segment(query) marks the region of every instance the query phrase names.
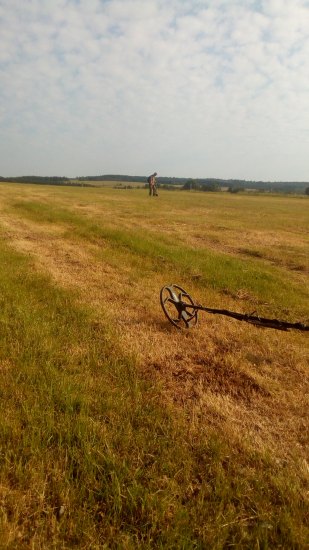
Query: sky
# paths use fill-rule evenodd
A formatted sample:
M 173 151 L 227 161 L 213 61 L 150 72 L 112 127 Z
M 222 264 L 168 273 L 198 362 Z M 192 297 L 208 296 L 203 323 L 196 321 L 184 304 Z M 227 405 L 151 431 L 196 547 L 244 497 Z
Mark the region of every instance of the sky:
M 155 171 L 166 177 L 216 178 L 273 181 L 309 181 L 309 0 L 0 0 L 0 176 L 34 175 L 70 177 L 107 174 L 147 175 Z

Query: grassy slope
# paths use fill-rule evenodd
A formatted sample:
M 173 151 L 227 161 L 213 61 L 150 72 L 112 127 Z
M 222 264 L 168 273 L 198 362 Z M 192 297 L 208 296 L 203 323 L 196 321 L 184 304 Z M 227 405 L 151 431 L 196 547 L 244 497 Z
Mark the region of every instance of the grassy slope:
M 267 447 L 255 447 L 253 438 L 238 436 L 223 418 L 215 423 L 209 409 L 193 402 L 165 399 L 163 384 L 169 380 L 150 374 L 151 365 L 140 369 L 139 357 L 125 352 L 117 326 L 112 305 L 104 317 L 76 290 L 64 290 L 48 276 L 41 274 L 32 258 L 15 252 L 1 239 L 1 321 L 1 540 L 2 547 L 95 548 L 109 547 L 228 548 L 306 548 L 306 473 L 300 470 L 297 448 L 284 461 Z M 223 300 L 233 300 L 240 290 L 247 293 L 247 304 L 267 302 L 268 311 L 306 316 L 308 303 L 302 268 L 299 279 L 285 269 L 287 261 L 271 266 L 266 255 L 262 264 L 253 256 L 244 261 L 231 235 L 225 242 L 230 247 L 227 254 L 220 245 L 210 251 L 206 246 L 196 252 L 195 233 L 209 239 L 219 235 L 222 224 L 248 227 L 249 223 L 238 211 L 245 203 L 226 203 L 238 213 L 227 222 L 212 220 L 212 235 L 202 230 L 203 217 L 197 197 L 192 198 L 192 213 L 188 214 L 191 197 L 165 195 L 160 207 L 150 203 L 150 213 L 145 213 L 144 197 L 121 199 L 113 192 L 87 192 L 72 190 L 37 189 L 27 197 L 23 188 L 20 197 L 12 195 L 6 206 L 12 219 L 30 219 L 42 232 L 43 224 L 62 227 L 63 242 L 71 240 L 82 246 L 97 244 L 93 257 L 94 266 L 109 263 L 110 270 L 128 271 L 141 296 L 148 284 L 181 274 L 186 282 L 195 276 L 195 289 L 201 296 L 210 283 L 212 296 L 220 306 Z M 232 423 L 232 405 L 242 405 L 241 414 L 254 415 L 258 406 L 241 350 L 257 358 L 266 354 L 266 339 L 270 342 L 267 352 L 274 360 L 272 367 L 278 378 L 272 379 L 267 365 L 261 364 L 257 387 L 265 410 L 259 410 L 261 424 L 265 422 L 279 395 L 287 409 L 301 407 L 288 384 L 295 380 L 300 396 L 299 379 L 305 371 L 297 364 L 303 357 L 303 335 L 287 336 L 287 343 L 250 328 L 239 336 L 223 322 L 209 326 L 208 341 L 196 361 L 207 380 L 209 400 L 222 397 L 228 390 L 228 401 L 221 405 L 230 407 Z M 272 209 L 273 229 L 288 231 L 286 222 L 280 229 L 281 215 L 289 216 L 288 208 L 278 214 L 277 228 Z M 295 243 L 301 263 L 305 243 L 300 237 Z M 205 335 L 200 332 L 186 343 L 191 346 Z M 225 281 L 222 285 L 216 275 L 224 267 Z M 297 231 L 303 232 L 299 206 Z M 280 377 L 283 356 L 287 363 L 285 373 Z M 213 369 L 221 375 L 215 380 L 208 375 Z M 176 393 L 181 391 L 182 379 L 177 378 Z M 298 444 L 304 448 L 305 439 L 298 435 Z M 209 201 L 205 201 L 205 209 L 211 217 Z M 166 345 L 172 347 L 173 331 Z M 146 322 L 152 323 L 151 308 Z M 165 358 L 174 357 L 167 348 Z M 233 364 L 235 353 L 240 364 Z M 216 343 L 215 354 L 209 352 Z M 177 334 L 179 351 L 182 344 Z

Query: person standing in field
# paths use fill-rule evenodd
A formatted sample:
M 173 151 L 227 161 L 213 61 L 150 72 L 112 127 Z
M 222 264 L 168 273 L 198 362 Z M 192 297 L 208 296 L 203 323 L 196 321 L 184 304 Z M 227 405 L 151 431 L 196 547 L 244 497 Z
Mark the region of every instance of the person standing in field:
M 149 176 L 147 180 L 149 185 L 149 195 L 152 196 L 158 196 L 157 188 L 156 183 L 156 178 L 157 174 L 155 171 L 155 173 Z

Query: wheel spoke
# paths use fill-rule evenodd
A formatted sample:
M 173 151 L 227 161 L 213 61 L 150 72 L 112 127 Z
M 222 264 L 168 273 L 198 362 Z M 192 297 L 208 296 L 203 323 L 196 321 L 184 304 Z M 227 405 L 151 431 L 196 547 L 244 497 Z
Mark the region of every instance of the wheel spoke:
M 161 305 L 165 315 L 172 324 L 178 328 L 189 328 L 195 326 L 197 323 L 197 312 L 192 306 L 194 306 L 194 302 L 188 293 L 183 289 L 177 285 L 171 285 L 162 288 L 161 290 L 160 297 Z M 174 316 L 177 311 L 177 317 Z

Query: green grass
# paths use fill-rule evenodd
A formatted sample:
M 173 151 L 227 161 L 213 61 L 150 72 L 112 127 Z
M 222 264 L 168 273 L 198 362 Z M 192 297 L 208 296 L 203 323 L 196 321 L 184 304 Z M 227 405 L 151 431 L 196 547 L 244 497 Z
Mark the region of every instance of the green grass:
M 269 450 L 256 450 L 249 437 L 232 437 L 224 425 L 215 427 L 206 415 L 198 422 L 194 417 L 191 402 L 182 408 L 164 399 L 164 379 L 147 376 L 139 367 L 133 355 L 123 353 L 114 319 L 107 312 L 103 317 L 89 305 L 82 304 L 79 293 L 62 289 L 51 278 L 40 274 L 32 257 L 14 252 L 2 233 L 0 243 L 1 264 L 0 283 L 0 548 L 67 549 L 135 548 L 205 549 L 221 550 L 231 548 L 264 550 L 278 548 L 305 549 L 309 534 L 307 526 L 308 506 L 304 479 L 288 461 L 278 460 Z M 241 288 L 252 291 L 261 301 L 269 300 L 271 311 L 280 310 L 282 304 L 294 316 L 307 310 L 306 291 L 298 281 L 284 279 L 284 271 L 254 258 L 245 260 L 236 256 L 193 246 L 162 231 L 158 238 L 151 229 L 126 228 L 76 211 L 64 198 L 92 201 L 96 194 L 82 195 L 83 190 L 58 190 L 52 206 L 45 191 L 34 190 L 43 195 L 34 200 L 12 200 L 7 211 L 39 224 L 52 224 L 63 229 L 63 236 L 79 245 L 97 244 L 96 262 L 107 260 L 118 269 L 125 265 L 138 283 L 163 272 L 166 277 L 180 276 L 204 291 L 210 286 L 224 299 L 226 289 L 232 294 Z M 229 377 L 233 380 L 233 370 L 226 357 L 231 349 L 240 356 L 236 340 L 227 345 L 225 333 L 216 333 L 216 339 L 223 339 L 222 357 L 206 349 L 205 356 L 213 370 L 228 368 Z M 254 407 L 272 406 L 272 390 L 263 402 L 244 403 L 244 413 L 255 412 Z M 134 210 L 132 203 L 114 206 L 129 215 L 142 216 L 143 207 L 140 201 Z M 166 206 L 150 205 L 157 227 Z M 115 194 L 104 195 L 104 208 L 110 213 Z M 255 333 L 251 353 L 259 353 L 263 343 Z M 188 200 L 179 195 L 179 209 L 188 207 Z M 283 381 L 274 379 L 276 392 Z M 297 367 L 292 371 L 299 384 Z M 185 336 L 188 347 L 195 342 Z M 272 350 L 276 362 L 281 357 Z M 263 376 L 262 366 L 256 375 Z M 192 206 L 199 207 L 195 197 Z
M 140 378 L 131 359 L 117 354 L 109 332 L 91 313 L 76 306 L 72 295 L 58 289 L 46 278 L 33 274 L 30 262 L 1 244 L 2 272 L 0 281 L 1 303 L 1 418 L 0 422 L 1 452 L 1 547 L 66 548 L 139 548 L 225 548 L 231 546 L 246 548 L 302 547 L 306 535 L 301 521 L 306 510 L 298 494 L 297 481 L 260 455 L 254 456 L 244 448 L 230 446 L 221 436 L 206 428 L 200 441 L 194 441 L 183 416 L 160 406 L 158 400 L 159 389 Z
M 308 288 L 303 285 L 298 285 L 289 279 L 275 266 L 266 265 L 258 260 L 253 252 L 248 259 L 213 251 L 207 248 L 197 249 L 177 241 L 161 232 L 159 237 L 148 230 L 132 229 L 117 229 L 104 222 L 94 221 L 86 217 L 66 209 L 39 202 L 19 201 L 12 206 L 34 222 L 62 224 L 67 228 L 66 236 L 86 241 L 103 243 L 113 250 L 114 254 L 124 253 L 133 260 L 134 256 L 151 262 L 151 269 L 169 269 L 178 274 L 179 277 L 189 279 L 193 278 L 201 288 L 210 288 L 217 291 L 234 295 L 241 289 L 252 295 L 254 303 L 259 303 L 259 312 L 272 311 L 274 315 L 292 315 L 294 320 L 309 312 L 303 307 L 309 301 Z M 265 302 L 267 307 L 263 308 Z

